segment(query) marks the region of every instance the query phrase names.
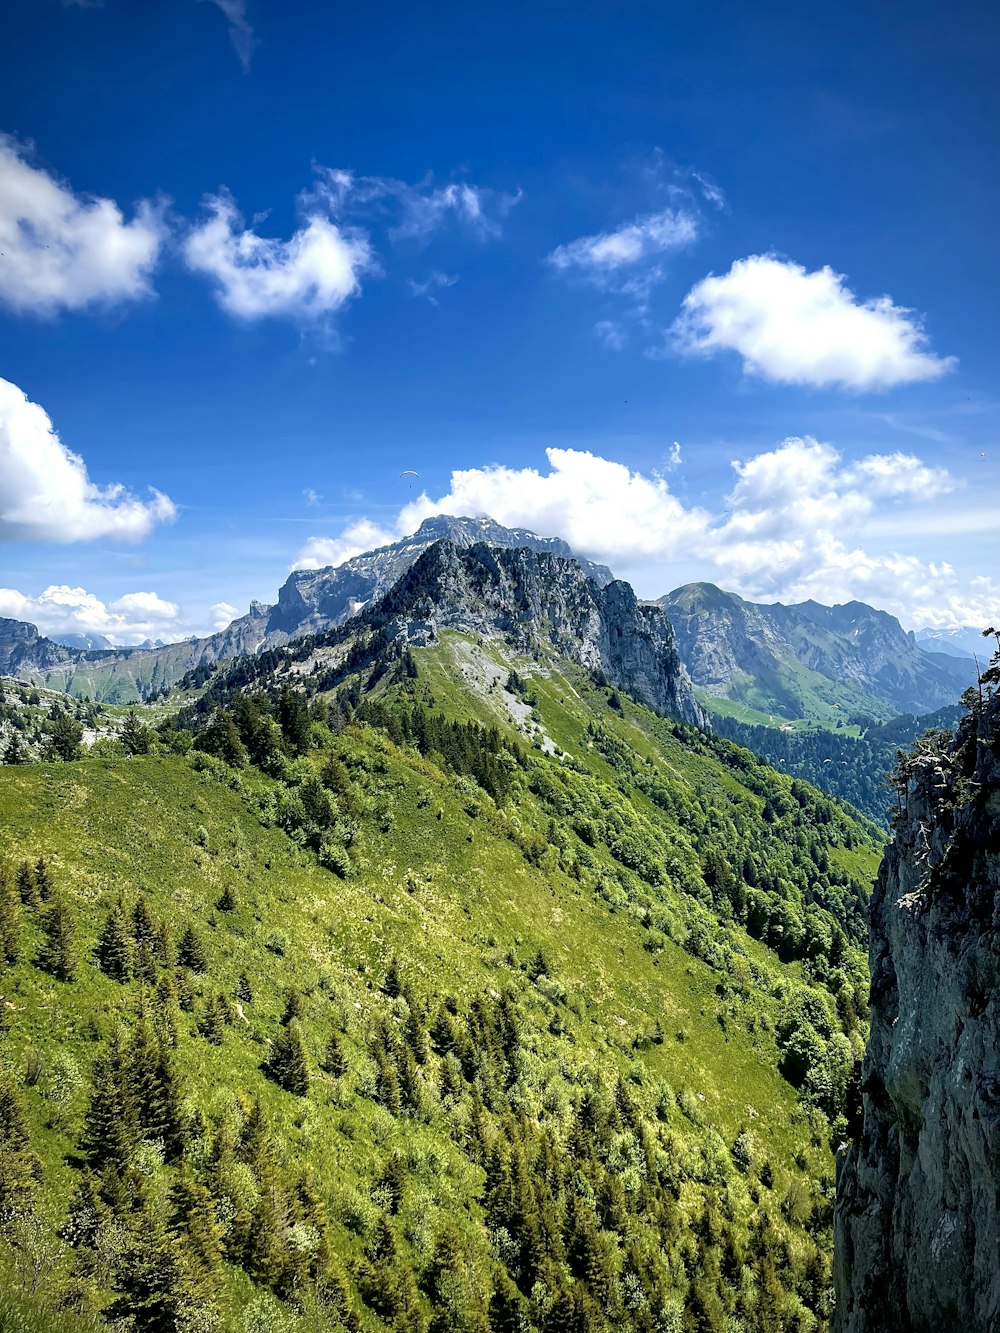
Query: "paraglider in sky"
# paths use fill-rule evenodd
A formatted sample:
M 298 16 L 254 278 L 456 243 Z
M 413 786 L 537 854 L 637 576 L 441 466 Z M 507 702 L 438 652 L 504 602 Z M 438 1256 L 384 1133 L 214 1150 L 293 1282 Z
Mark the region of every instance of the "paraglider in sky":
M 400 473 L 400 480 L 404 477 L 418 477 L 419 475 L 416 471 L 410 470 L 405 470 Z M 410 483 L 410 484 L 412 488 L 412 483 Z

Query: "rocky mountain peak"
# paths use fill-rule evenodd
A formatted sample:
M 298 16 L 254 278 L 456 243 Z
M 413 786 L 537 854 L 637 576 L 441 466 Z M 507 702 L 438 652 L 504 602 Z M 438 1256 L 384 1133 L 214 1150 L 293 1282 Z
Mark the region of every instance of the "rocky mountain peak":
M 539 646 L 556 652 L 591 670 L 601 671 L 612 685 L 625 689 L 657 712 L 700 725 L 707 724 L 677 652 L 672 627 L 658 607 L 640 604 L 629 584 L 615 580 L 600 586 L 589 578 L 576 560 L 552 552 L 479 543 L 463 548 L 442 539 L 421 555 L 366 617 L 382 626 L 391 638 L 401 636 L 414 643 L 426 643 L 446 628 L 502 637 L 520 649 Z

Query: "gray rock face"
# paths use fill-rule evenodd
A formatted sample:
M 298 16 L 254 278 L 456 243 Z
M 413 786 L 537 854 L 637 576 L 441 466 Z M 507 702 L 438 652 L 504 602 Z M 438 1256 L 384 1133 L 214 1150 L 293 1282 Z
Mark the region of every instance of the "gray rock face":
M 465 549 L 443 540 L 430 547 L 407 571 L 369 615 L 391 637 L 405 637 L 412 643 L 427 643 L 443 629 L 462 629 L 486 635 L 499 635 L 521 649 L 541 644 L 593 671 L 601 670 L 612 685 L 628 690 L 655 712 L 698 725 L 708 725 L 676 649 L 672 627 L 659 608 L 639 604 L 630 585 L 616 580 L 599 587 L 575 560 L 522 547 L 510 549 L 480 543 Z
M 892 615 L 858 602 L 828 607 L 811 601 L 791 606 L 754 604 L 707 583 L 686 585 L 657 600 L 675 626 L 680 653 L 695 683 L 718 695 L 726 695 L 737 682 L 751 678 L 763 684 L 780 700 L 783 681 L 794 682 L 803 667 L 828 681 L 853 688 L 891 712 L 927 713 L 954 702 L 973 679 L 970 661 L 923 650 Z
M 863 1124 L 840 1166 L 835 1221 L 835 1275 L 837 1306 L 832 1333 L 995 1333 L 1000 1327 L 1000 734 L 1000 697 L 966 719 L 950 748 L 913 759 L 905 807 L 883 862 L 872 903 L 870 950 L 873 1008 L 870 1039 L 862 1076 Z
M 435 542 L 446 539 L 461 550 L 482 542 L 502 548 L 525 548 L 573 559 L 573 551 L 559 538 L 544 538 L 525 529 L 507 529 L 486 516 L 475 518 L 438 515 L 425 520 L 415 534 L 401 541 L 358 556 L 336 567 L 293 572 L 282 587 L 268 623 L 268 645 L 278 645 L 300 636 L 333 628 L 385 595 L 410 565 Z M 589 577 L 602 586 L 612 580 L 611 570 L 581 559 L 579 563 Z
M 70 660 L 75 656 L 73 651 L 41 635 L 33 624 L 7 618 L 0 618 L 0 675 L 18 676 L 27 668 L 35 666 L 46 667 Z

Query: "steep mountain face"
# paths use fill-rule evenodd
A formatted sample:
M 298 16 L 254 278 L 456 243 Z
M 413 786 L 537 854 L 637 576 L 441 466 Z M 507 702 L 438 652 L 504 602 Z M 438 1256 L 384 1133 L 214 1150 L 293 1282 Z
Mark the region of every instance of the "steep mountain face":
M 107 702 L 133 702 L 174 684 L 191 669 L 333 629 L 383 596 L 414 561 L 434 543 L 444 538 L 461 549 L 482 541 L 501 548 L 525 548 L 574 560 L 572 549 L 560 539 L 541 537 L 525 529 L 508 529 L 488 518 L 438 516 L 425 520 L 413 536 L 348 561 L 335 568 L 294 572 L 285 582 L 273 607 L 254 601 L 248 613 L 214 635 L 159 647 L 125 648 L 96 652 L 82 640 L 67 648 L 42 637 L 34 626 L 11 620 L 0 620 L 0 674 L 16 675 L 70 693 Z M 603 588 L 614 578 L 606 567 L 581 559 L 586 576 Z
M 65 647 L 39 635 L 35 626 L 16 621 L 0 621 L 0 674 L 15 676 L 65 693 L 109 703 L 127 703 L 149 698 L 163 688 L 169 688 L 193 668 L 257 651 L 263 642 L 270 608 L 254 601 L 248 614 L 232 622 L 225 630 L 204 638 L 187 640 L 157 648 L 121 648 L 104 651 L 82 651 Z
M 834 1333 L 874 1333 L 887 1330 L 927 1333 L 960 1328 L 969 1333 L 992 1333 L 1000 1324 L 1000 950 L 1000 697 L 965 719 L 952 746 L 941 750 L 925 742 L 908 764 L 908 782 L 893 842 L 886 852 L 871 906 L 870 953 L 873 1011 L 862 1082 L 864 1117 L 840 1170 L 835 1228 L 837 1305 Z
M 40 635 L 36 627 L 29 623 L 7 618 L 0 618 L 0 675 L 18 676 L 36 667 L 43 669 L 72 659 L 74 655 L 72 651 L 53 641 Z
M 700 726 L 707 723 L 678 655 L 670 623 L 658 608 L 640 605 L 629 585 L 617 580 L 598 587 L 575 559 L 522 547 L 510 549 L 479 543 L 463 550 L 447 540 L 435 543 L 411 566 L 371 613 L 371 620 L 385 626 L 391 638 L 402 635 L 417 645 L 431 641 L 442 629 L 461 629 L 489 635 L 500 635 L 519 648 L 539 643 L 592 670 L 602 672 L 611 684 L 626 689 L 653 710 Z
M 903 712 L 924 713 L 954 702 L 971 680 L 969 664 L 956 658 L 923 650 L 892 615 L 857 602 L 827 608 L 812 601 L 793 606 L 753 604 L 709 584 L 689 584 L 657 600 L 674 625 L 680 653 L 695 683 L 717 697 L 744 701 L 759 709 L 792 719 L 837 708 L 881 717 Z
M 267 628 L 269 646 L 279 644 L 297 636 L 332 629 L 387 592 L 405 571 L 429 546 L 442 539 L 461 549 L 483 542 L 500 548 L 523 548 L 574 559 L 572 549 L 558 538 L 545 538 L 525 529 L 507 529 L 486 516 L 475 518 L 442 516 L 427 518 L 413 536 L 356 557 L 334 568 L 294 571 L 280 590 L 277 605 L 272 609 Z M 614 578 L 608 568 L 582 560 L 578 561 L 588 576 L 602 587 Z

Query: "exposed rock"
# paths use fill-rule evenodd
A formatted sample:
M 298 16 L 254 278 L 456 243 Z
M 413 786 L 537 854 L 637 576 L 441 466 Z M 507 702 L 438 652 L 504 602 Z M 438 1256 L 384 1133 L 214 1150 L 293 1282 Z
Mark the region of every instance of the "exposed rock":
M 973 661 L 924 650 L 893 616 L 859 602 L 827 607 L 811 601 L 792 606 L 755 604 L 704 582 L 682 587 L 657 600 L 674 625 L 680 653 L 695 683 L 719 697 L 740 698 L 742 687 L 750 685 L 778 712 L 793 718 L 799 715 L 803 690 L 810 691 L 829 703 L 846 704 L 886 717 L 901 712 L 928 713 L 955 701 L 973 679 Z
M 893 841 L 884 857 L 871 907 L 870 947 L 872 1022 L 862 1079 L 863 1122 L 839 1169 L 835 1231 L 836 1333 L 995 1333 L 1000 1327 L 1000 735 L 1000 697 L 966 717 L 952 745 L 924 743 L 907 765 L 909 780 Z
M 672 627 L 659 608 L 640 604 L 629 584 L 615 580 L 598 587 L 576 560 L 523 547 L 510 549 L 479 543 L 463 550 L 444 540 L 431 547 L 410 567 L 366 619 L 383 627 L 390 638 L 403 636 L 413 643 L 427 643 L 443 629 L 459 629 L 500 636 L 521 649 L 540 643 L 594 671 L 602 671 L 609 683 L 630 692 L 653 710 L 698 725 L 707 725 L 676 649 Z
M 410 565 L 436 541 L 447 540 L 462 550 L 480 542 L 508 549 L 523 548 L 558 555 L 568 559 L 576 558 L 570 547 L 560 539 L 542 537 L 524 528 L 509 529 L 484 516 L 476 518 L 439 515 L 426 519 L 411 537 L 353 558 L 336 567 L 294 571 L 282 587 L 268 623 L 268 645 L 278 645 L 293 638 L 333 628 L 385 595 Z M 611 570 L 583 559 L 578 561 L 588 577 L 603 586 L 612 580 Z

